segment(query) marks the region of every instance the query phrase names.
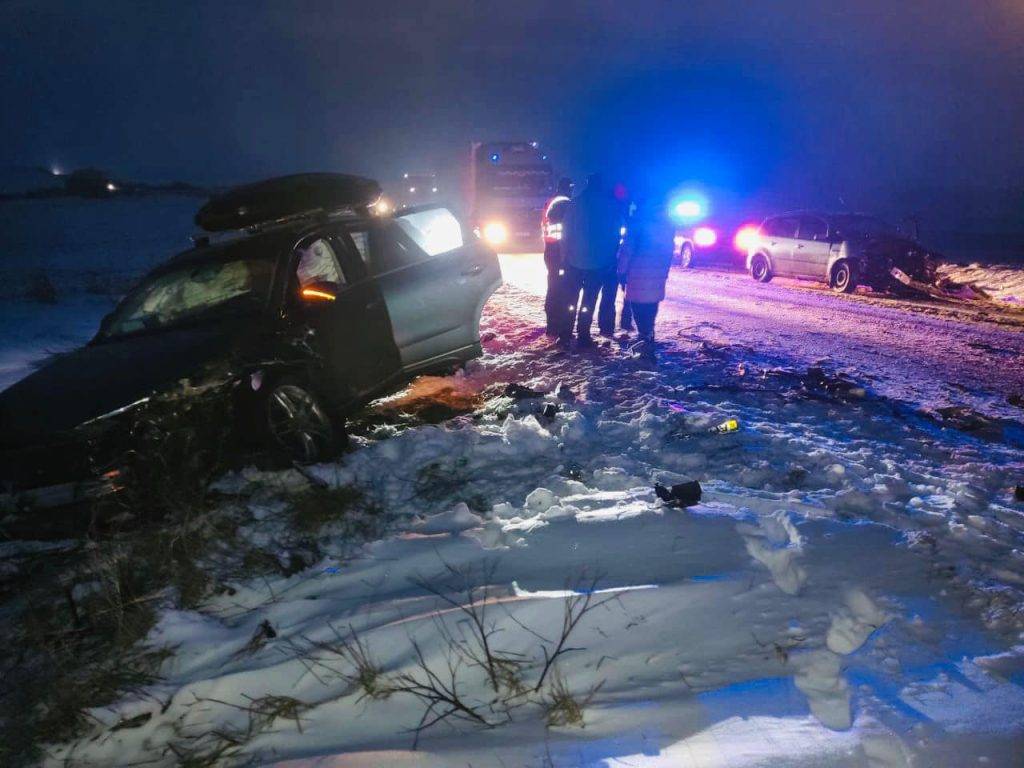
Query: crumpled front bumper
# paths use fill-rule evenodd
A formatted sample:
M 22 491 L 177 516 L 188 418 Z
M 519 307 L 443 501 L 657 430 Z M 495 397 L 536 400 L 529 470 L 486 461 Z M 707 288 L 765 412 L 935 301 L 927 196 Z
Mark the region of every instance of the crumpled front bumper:
M 0 494 L 0 512 L 12 513 L 69 506 L 97 499 L 117 492 L 121 486 L 122 472 L 114 469 L 95 479 L 68 482 L 19 490 Z
M 0 509 L 7 512 L 63 506 L 97 498 L 116 490 L 123 479 L 121 470 L 114 465 L 106 430 L 83 433 L 76 430 L 68 434 L 62 434 L 40 443 L 27 446 L 8 446 L 0 450 Z

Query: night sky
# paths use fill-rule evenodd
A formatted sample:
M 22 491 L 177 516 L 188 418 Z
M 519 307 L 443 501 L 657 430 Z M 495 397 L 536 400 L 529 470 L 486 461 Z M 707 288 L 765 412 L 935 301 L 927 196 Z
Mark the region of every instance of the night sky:
M 224 182 L 308 169 L 346 170 L 388 177 L 404 171 L 446 169 L 463 158 L 472 139 L 531 138 L 544 142 L 560 168 L 577 174 L 597 167 L 643 184 L 690 177 L 747 191 L 790 189 L 820 196 L 865 194 L 873 189 L 1019 185 L 1024 177 L 1024 0 L 693 2 L 523 2 L 188 2 L 26 0 L 0 3 L 0 60 L 3 65 L 0 164 L 97 165 L 134 179 Z

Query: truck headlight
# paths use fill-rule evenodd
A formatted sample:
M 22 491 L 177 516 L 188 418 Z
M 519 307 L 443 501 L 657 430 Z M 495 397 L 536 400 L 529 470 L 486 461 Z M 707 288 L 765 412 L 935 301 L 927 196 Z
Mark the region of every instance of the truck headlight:
M 502 245 L 508 241 L 509 237 L 509 232 L 507 227 L 502 221 L 490 221 L 484 225 L 482 232 L 485 241 L 494 246 Z

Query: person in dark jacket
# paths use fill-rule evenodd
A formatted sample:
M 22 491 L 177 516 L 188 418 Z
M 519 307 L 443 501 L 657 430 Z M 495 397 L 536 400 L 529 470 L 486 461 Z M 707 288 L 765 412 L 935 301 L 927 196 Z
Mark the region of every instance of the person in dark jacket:
M 651 342 L 654 338 L 654 326 L 659 304 L 665 297 L 665 287 L 671 264 L 673 253 L 675 229 L 666 212 L 658 205 L 641 206 L 630 221 L 625 239 L 619 250 L 618 265 L 618 274 L 625 283 L 625 299 L 630 309 L 641 341 Z
M 569 178 L 561 178 L 557 185 L 556 194 L 546 206 L 542 222 L 542 231 L 544 242 L 544 260 L 547 271 L 547 290 L 545 299 L 546 335 L 557 336 L 563 323 L 559 316 L 567 311 L 562 284 L 565 272 L 560 248 L 565 210 L 571 199 L 572 183 Z
M 579 346 L 593 345 L 591 333 L 592 320 L 602 288 L 609 280 L 615 281 L 616 259 L 622 223 L 622 206 L 597 173 L 589 177 L 586 189 L 565 207 L 561 253 L 565 271 L 564 281 L 567 312 L 558 335 L 562 344 L 571 342 L 574 324 Z M 611 300 L 613 326 L 614 320 L 614 295 Z

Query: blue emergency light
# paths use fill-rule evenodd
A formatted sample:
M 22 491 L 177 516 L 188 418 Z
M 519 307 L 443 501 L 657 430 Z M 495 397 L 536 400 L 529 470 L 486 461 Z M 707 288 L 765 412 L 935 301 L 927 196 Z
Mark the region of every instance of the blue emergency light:
M 686 199 L 676 203 L 673 210 L 676 216 L 683 219 L 695 219 L 700 217 L 703 212 L 703 206 L 698 200 Z

